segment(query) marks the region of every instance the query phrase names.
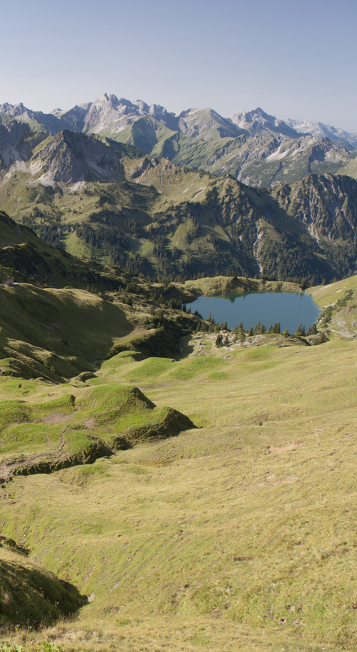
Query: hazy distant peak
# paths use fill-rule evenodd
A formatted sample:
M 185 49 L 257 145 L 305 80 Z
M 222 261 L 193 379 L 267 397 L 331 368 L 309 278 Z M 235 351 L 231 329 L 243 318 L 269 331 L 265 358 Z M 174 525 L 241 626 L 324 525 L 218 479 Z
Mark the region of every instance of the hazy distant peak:
M 302 121 L 298 120 L 288 119 L 286 122 L 294 128 L 299 133 L 308 133 L 320 139 L 326 137 L 332 140 L 343 140 L 348 144 L 354 147 L 357 145 L 357 133 L 350 133 L 338 128 L 318 122 L 314 123 L 306 120 Z
M 116 106 L 120 103 L 119 102 L 118 98 L 113 94 L 109 94 L 105 93 L 95 99 L 93 103 L 94 104 L 109 104 L 112 106 Z
M 183 117 L 183 118 L 198 112 L 200 110 L 197 108 L 193 107 L 186 110 L 183 110 L 175 115 L 179 118 Z
M 299 134 L 292 126 L 281 120 L 267 113 L 258 106 L 257 109 L 247 112 L 244 111 L 233 115 L 230 119 L 231 122 L 241 128 L 255 134 L 261 134 L 268 132 L 276 134 L 277 133 L 292 138 L 296 138 Z
M 5 104 L 0 105 L 0 112 L 14 117 L 18 117 L 24 114 L 25 113 L 33 113 L 30 111 L 25 107 L 24 107 L 23 103 L 20 103 L 16 105 L 12 105 L 8 103 L 3 103 Z
M 48 114 L 26 108 L 23 103 L 13 105 L 6 103 L 0 105 L 0 112 L 20 121 L 30 123 L 33 130 L 41 131 L 45 130 L 52 135 L 66 128 L 78 132 L 103 134 L 121 140 L 121 131 L 124 139 L 131 138 L 129 131 L 136 122 L 141 121 L 134 129 L 143 130 L 151 133 L 149 140 L 157 137 L 152 134 L 163 127 L 179 133 L 189 138 L 200 139 L 204 141 L 220 138 L 236 138 L 243 135 L 260 139 L 272 136 L 276 139 L 287 138 L 295 140 L 307 135 L 319 139 L 328 138 L 344 148 L 351 149 L 357 147 L 357 134 L 348 132 L 320 122 L 312 122 L 305 120 L 282 120 L 265 112 L 260 106 L 250 111 L 239 112 L 228 118 L 223 117 L 212 108 L 199 109 L 193 106 L 178 113 L 170 112 L 162 105 L 153 103 L 150 105 L 140 99 L 132 101 L 106 92 L 97 97 L 94 101 L 76 105 L 68 110 L 57 108 Z M 272 152 L 263 150 L 262 155 L 270 156 Z
M 133 105 L 137 106 L 139 109 L 142 115 L 147 115 L 150 109 L 149 105 L 144 102 L 145 101 L 139 100 L 134 100 L 133 103 Z

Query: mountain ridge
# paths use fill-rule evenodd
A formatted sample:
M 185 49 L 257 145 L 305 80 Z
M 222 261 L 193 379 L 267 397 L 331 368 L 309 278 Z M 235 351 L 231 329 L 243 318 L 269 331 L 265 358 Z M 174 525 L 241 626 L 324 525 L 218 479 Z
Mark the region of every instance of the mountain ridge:
M 170 112 L 163 106 L 156 104 L 149 105 L 141 100 L 130 101 L 112 94 L 104 93 L 93 101 L 80 104 L 65 110 L 57 108 L 46 114 L 40 111 L 34 111 L 25 107 L 23 103 L 12 105 L 6 102 L 0 105 L 0 113 L 28 122 L 42 116 L 43 120 L 52 118 L 62 121 L 62 129 L 65 123 L 70 127 L 70 121 L 75 115 L 82 119 L 89 113 L 89 118 L 85 122 L 87 131 L 90 125 L 96 125 L 100 130 L 103 126 L 98 119 L 99 115 L 103 121 L 103 114 L 110 118 L 117 119 L 131 113 L 137 117 L 146 115 L 159 119 L 169 128 L 185 132 L 184 121 L 188 116 L 191 120 L 193 115 L 200 111 L 211 111 L 223 121 L 228 121 L 237 126 L 243 131 L 257 129 L 260 133 L 264 129 L 292 137 L 309 134 L 321 138 L 326 136 L 332 140 L 345 140 L 351 144 L 357 145 L 357 132 L 352 132 L 319 122 L 315 122 L 290 118 L 283 120 L 268 114 L 258 106 L 255 110 L 238 112 L 228 117 L 223 117 L 211 108 L 202 109 L 192 108 L 182 110 L 178 113 Z M 53 127 L 57 126 L 61 130 L 58 122 L 53 122 Z
M 250 186 L 272 187 L 296 180 L 311 172 L 342 172 L 356 177 L 357 169 L 354 149 L 357 145 L 357 135 L 321 123 L 293 120 L 284 121 L 266 113 L 259 107 L 253 111 L 236 113 L 229 118 L 224 118 L 212 109 L 187 109 L 176 114 L 157 104 L 149 105 L 140 100 L 131 101 L 105 93 L 93 101 L 73 107 L 68 110 L 56 109 L 49 114 L 28 110 L 23 104 L 11 105 L 6 103 L 0 106 L 0 121 L 11 119 L 27 122 L 33 131 L 55 135 L 65 129 L 83 133 L 93 133 L 138 147 L 151 156 L 164 156 L 178 164 L 204 169 L 218 175 L 229 173 Z M 311 150 L 320 144 L 320 140 L 324 142 L 324 155 L 318 159 L 318 168 L 310 168 Z

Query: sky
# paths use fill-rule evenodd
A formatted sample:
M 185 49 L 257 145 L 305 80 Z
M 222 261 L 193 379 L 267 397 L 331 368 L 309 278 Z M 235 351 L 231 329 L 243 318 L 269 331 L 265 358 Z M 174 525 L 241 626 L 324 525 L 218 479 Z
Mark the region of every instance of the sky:
M 76 104 L 92 101 L 105 92 L 131 100 L 140 99 L 165 106 L 169 111 L 178 112 L 189 107 L 212 108 L 225 117 L 259 107 L 280 118 L 319 121 L 357 133 L 356 37 L 357 3 L 351 0 L 182 0 L 63 0 L 59 3 L 47 0 L 18 0 L 14 3 L 3 1 L 1 8 L 2 35 L 1 40 L 2 62 L 0 77 L 0 103 L 24 103 L 28 108 L 49 112 L 55 108 L 69 109 Z

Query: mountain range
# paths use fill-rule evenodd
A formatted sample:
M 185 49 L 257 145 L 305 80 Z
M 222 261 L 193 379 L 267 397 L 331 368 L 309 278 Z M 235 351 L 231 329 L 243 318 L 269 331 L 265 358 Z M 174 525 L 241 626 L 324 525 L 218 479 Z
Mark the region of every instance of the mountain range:
M 261 111 L 237 114 L 228 120 L 211 110 L 191 110 L 175 115 L 156 105 L 149 106 L 142 102 L 129 102 L 105 95 L 95 101 L 64 112 L 58 109 L 51 114 L 34 113 L 22 106 L 2 105 L 0 131 L 0 207 L 14 220 L 31 228 L 48 244 L 59 247 L 77 258 L 101 262 L 153 277 L 190 278 L 196 275 L 233 274 L 320 282 L 355 273 L 357 257 L 357 181 L 353 176 L 353 151 L 349 143 L 311 135 L 298 134 L 298 129 Z M 229 172 L 245 154 L 245 167 L 260 183 L 245 183 Z M 195 161 L 188 166 L 181 159 L 185 150 Z M 284 182 L 262 183 L 270 174 Z M 216 157 L 219 168 L 212 172 L 210 163 Z M 340 174 L 347 160 L 351 174 Z M 218 142 L 222 156 L 218 160 Z
M 92 102 L 75 106 L 69 110 L 56 109 L 48 114 L 28 109 L 22 104 L 15 105 L 5 104 L 0 105 L 0 120 L 4 126 L 11 119 L 27 123 L 31 130 L 43 135 L 54 135 L 65 129 L 82 133 L 94 133 L 116 141 L 133 145 L 152 156 L 164 156 L 176 164 L 206 170 L 217 175 L 229 173 L 237 179 L 249 185 L 261 187 L 272 187 L 297 180 L 310 173 L 336 172 L 357 176 L 357 162 L 356 157 L 357 135 L 328 125 L 294 120 L 283 121 L 265 113 L 261 108 L 248 112 L 237 113 L 226 119 L 212 109 L 200 109 L 191 108 L 175 114 L 156 104 L 149 105 L 140 100 L 132 102 L 112 95 L 104 94 Z
M 310 175 L 294 183 L 267 190 L 248 187 L 229 175 L 218 177 L 202 170 L 197 171 L 176 165 L 165 158 L 150 158 L 137 148 L 98 135 L 81 133 L 65 130 L 38 142 L 38 133 L 31 131 L 28 125 L 11 122 L 1 127 L 3 148 L 9 158 L 12 151 L 17 157 L 8 169 L 4 166 L 0 188 L 0 202 L 2 209 L 15 220 L 32 228 L 47 243 L 60 247 L 76 257 L 97 260 L 151 276 L 191 277 L 198 274 L 235 273 L 252 276 L 263 274 L 280 278 L 330 279 L 354 272 L 357 255 L 357 180 L 347 176 Z

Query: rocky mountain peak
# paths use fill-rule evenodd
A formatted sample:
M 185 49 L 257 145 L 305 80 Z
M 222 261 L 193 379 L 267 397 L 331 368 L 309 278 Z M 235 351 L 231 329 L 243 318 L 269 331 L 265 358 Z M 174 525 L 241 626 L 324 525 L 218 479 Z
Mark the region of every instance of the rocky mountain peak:
M 0 105 L 0 113 L 2 113 L 20 119 L 25 115 L 30 115 L 32 112 L 23 105 L 23 103 L 20 103 L 16 105 L 12 105 L 8 103 L 3 103 L 5 104 Z
M 146 115 L 149 113 L 150 109 L 149 105 L 144 102 L 141 100 L 134 100 L 133 105 L 137 106 L 141 114 L 142 115 Z
M 52 138 L 47 140 L 32 158 L 31 171 L 37 175 L 37 180 L 44 185 L 54 185 L 58 183 L 74 184 L 84 181 L 120 181 L 124 179 L 124 174 L 120 151 L 110 148 L 99 138 L 93 135 L 87 135 L 69 130 L 63 130 Z
M 258 106 L 257 109 L 247 112 L 241 112 L 233 115 L 230 119 L 231 122 L 241 128 L 255 134 L 263 134 L 264 132 L 277 133 L 291 138 L 295 138 L 300 134 L 290 125 L 265 112 Z
M 302 121 L 289 119 L 285 122 L 290 126 L 298 133 L 308 133 L 317 138 L 322 138 L 327 137 L 333 141 L 344 141 L 346 145 L 353 148 L 357 146 L 357 133 L 350 133 L 338 128 L 318 122 L 314 123 L 306 120 Z
M 94 100 L 95 101 L 91 104 L 98 105 L 104 105 L 104 106 L 109 104 L 112 108 L 118 106 L 119 102 L 118 98 L 113 94 L 109 94 L 105 93 L 100 96 Z

